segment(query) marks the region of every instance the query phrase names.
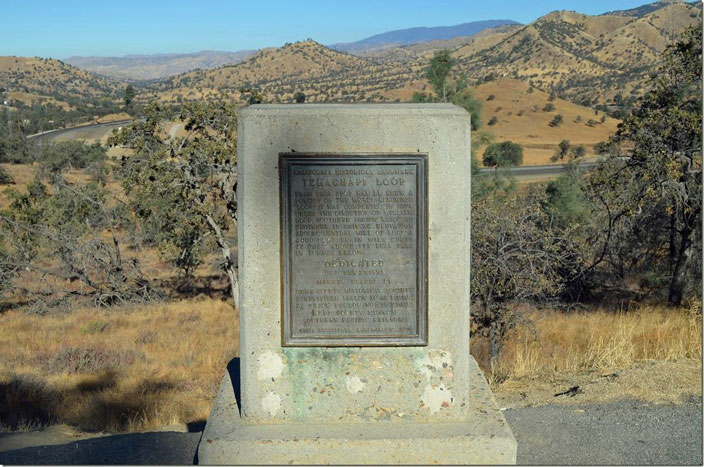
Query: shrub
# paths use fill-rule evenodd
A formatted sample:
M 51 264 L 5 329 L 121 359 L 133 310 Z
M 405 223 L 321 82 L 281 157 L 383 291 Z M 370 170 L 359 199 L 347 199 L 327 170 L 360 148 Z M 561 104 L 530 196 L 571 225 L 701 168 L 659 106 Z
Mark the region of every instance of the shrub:
M 27 429 L 35 429 L 39 427 L 49 425 L 57 421 L 54 412 L 61 402 L 62 398 L 61 393 L 54 389 L 41 379 L 30 375 L 16 375 L 10 374 L 8 380 L 4 381 L 0 380 L 0 432 Z
M 104 332 L 107 328 L 109 323 L 105 321 L 101 320 L 96 320 L 88 323 L 81 327 L 81 332 L 85 334 L 98 334 Z
M 544 106 L 542 110 L 546 112 L 551 112 L 555 110 L 555 105 L 549 102 Z
M 559 126 L 563 121 L 563 117 L 560 113 L 553 118 L 549 124 L 549 126 L 554 127 Z
M 488 96 L 486 100 L 489 101 L 493 100 L 495 99 L 495 95 L 492 94 Z
M 47 363 L 47 371 L 56 373 L 63 372 L 73 373 L 96 372 L 117 368 L 127 367 L 133 364 L 137 357 L 137 353 L 133 350 L 111 350 L 99 347 L 65 347 L 55 354 L 53 358 Z
M 13 178 L 4 168 L 0 166 L 0 185 L 4 185 L 13 184 L 15 183 Z
M 523 150 L 521 146 L 516 143 L 509 141 L 503 141 L 505 142 L 490 144 L 485 151 L 483 157 L 483 162 L 485 166 L 492 167 L 504 167 L 521 165 L 523 160 Z
M 488 126 L 491 126 L 497 123 L 498 122 L 498 118 L 495 116 L 493 116 L 487 123 Z
M 43 148 L 40 157 L 40 167 L 45 170 L 51 173 L 57 173 L 70 168 L 79 169 L 83 169 L 94 164 L 103 164 L 106 158 L 106 148 L 99 143 L 94 143 L 90 145 L 85 144 L 79 141 L 66 141 L 49 145 Z

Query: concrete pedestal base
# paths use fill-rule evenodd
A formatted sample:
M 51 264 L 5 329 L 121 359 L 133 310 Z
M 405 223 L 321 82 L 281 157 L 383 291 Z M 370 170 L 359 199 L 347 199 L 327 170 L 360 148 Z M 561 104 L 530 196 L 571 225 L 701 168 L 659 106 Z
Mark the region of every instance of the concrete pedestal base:
M 489 387 L 474 359 L 470 359 L 470 419 L 460 422 L 391 422 L 325 423 L 289 422 L 274 424 L 252 424 L 241 419 L 236 394 L 239 390 L 239 376 L 236 364 L 229 365 L 213 407 L 198 449 L 199 464 L 445 464 L 515 464 L 517 445 L 502 413 L 498 410 Z

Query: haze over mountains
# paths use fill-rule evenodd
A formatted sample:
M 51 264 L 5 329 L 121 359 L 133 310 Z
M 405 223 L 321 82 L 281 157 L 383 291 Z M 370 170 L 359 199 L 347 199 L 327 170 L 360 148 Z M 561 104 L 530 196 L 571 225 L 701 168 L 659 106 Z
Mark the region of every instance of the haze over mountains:
M 134 80 L 151 80 L 173 75 L 200 68 L 206 69 L 239 62 L 247 58 L 256 52 L 255 50 L 246 50 L 231 52 L 205 50 L 197 52 L 184 54 L 169 53 L 144 55 L 128 55 L 120 57 L 74 56 L 68 58 L 64 60 L 68 64 L 101 74 Z
M 234 52 L 204 51 L 186 54 L 167 53 L 148 55 L 128 55 L 121 57 L 73 56 L 63 60 L 68 64 L 104 75 L 137 81 L 159 79 L 198 69 L 210 69 L 225 65 L 236 64 L 254 55 L 257 50 L 243 50 Z M 381 50 L 391 47 L 438 40 L 470 36 L 490 28 L 508 24 L 520 24 L 511 20 L 489 20 L 465 23 L 452 26 L 430 27 L 419 27 L 392 31 L 372 36 L 355 42 L 334 44 L 329 48 L 354 53 L 360 53 Z

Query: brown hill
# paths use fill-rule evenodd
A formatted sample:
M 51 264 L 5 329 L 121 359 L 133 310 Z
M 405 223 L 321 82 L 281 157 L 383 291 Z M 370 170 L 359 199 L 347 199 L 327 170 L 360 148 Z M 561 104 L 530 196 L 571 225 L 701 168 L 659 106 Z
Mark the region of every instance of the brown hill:
M 165 102 L 174 103 L 191 99 L 215 99 L 222 98 L 239 100 L 242 89 L 255 89 L 269 101 L 278 102 L 291 102 L 295 93 L 299 91 L 306 93 L 306 102 L 366 102 L 410 99 L 414 88 L 422 88 L 421 65 L 398 67 L 389 66 L 330 49 L 312 40 L 308 40 L 275 48 L 263 49 L 244 62 L 233 66 L 226 66 L 211 70 L 198 70 L 174 77 L 151 87 L 152 94 L 144 94 L 142 98 L 157 98 Z
M 34 101 L 55 102 L 64 107 L 71 106 L 80 101 L 114 97 L 124 84 L 116 80 L 105 78 L 69 65 L 58 60 L 52 59 L 0 56 L 0 87 L 8 87 L 10 94 L 10 98 L 26 103 Z
M 610 102 L 616 94 L 637 95 L 648 73 L 657 66 L 660 55 L 668 43 L 687 27 L 701 21 L 701 5 L 679 3 L 668 5 L 641 17 L 613 15 L 590 16 L 568 11 L 553 12 L 518 30 L 487 47 L 487 43 L 470 43 L 454 51 L 460 69 L 470 76 L 485 79 L 500 76 L 512 76 L 547 91 L 551 90 L 571 100 L 589 105 Z
M 608 117 L 602 112 L 581 106 L 559 98 L 550 99 L 549 94 L 532 87 L 528 84 L 518 80 L 509 78 L 501 78 L 476 87 L 474 94 L 482 103 L 483 130 L 490 132 L 498 142 L 509 140 L 519 143 L 524 149 L 524 165 L 548 164 L 560 141 L 567 139 L 574 145 L 584 145 L 587 150 L 587 157 L 594 157 L 593 144 L 606 140 L 616 129 L 619 120 Z M 550 122 L 558 115 L 562 115 L 562 123 L 554 126 Z

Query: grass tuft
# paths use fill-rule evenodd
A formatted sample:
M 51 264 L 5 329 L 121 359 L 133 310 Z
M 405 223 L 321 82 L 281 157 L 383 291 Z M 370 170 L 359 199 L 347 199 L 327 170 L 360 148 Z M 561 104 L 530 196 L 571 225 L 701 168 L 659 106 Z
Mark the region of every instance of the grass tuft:
M 572 313 L 561 313 L 550 311 L 534 311 L 527 314 L 532 325 L 518 327 L 508 337 L 501 357 L 492 369 L 488 368 L 488 344 L 482 339 L 472 339 L 472 352 L 496 385 L 511 380 L 550 378 L 554 376 L 593 370 L 602 371 L 627 367 L 637 362 L 651 360 L 702 359 L 701 314 L 689 310 L 643 307 L 636 311 L 622 312 L 595 311 Z

